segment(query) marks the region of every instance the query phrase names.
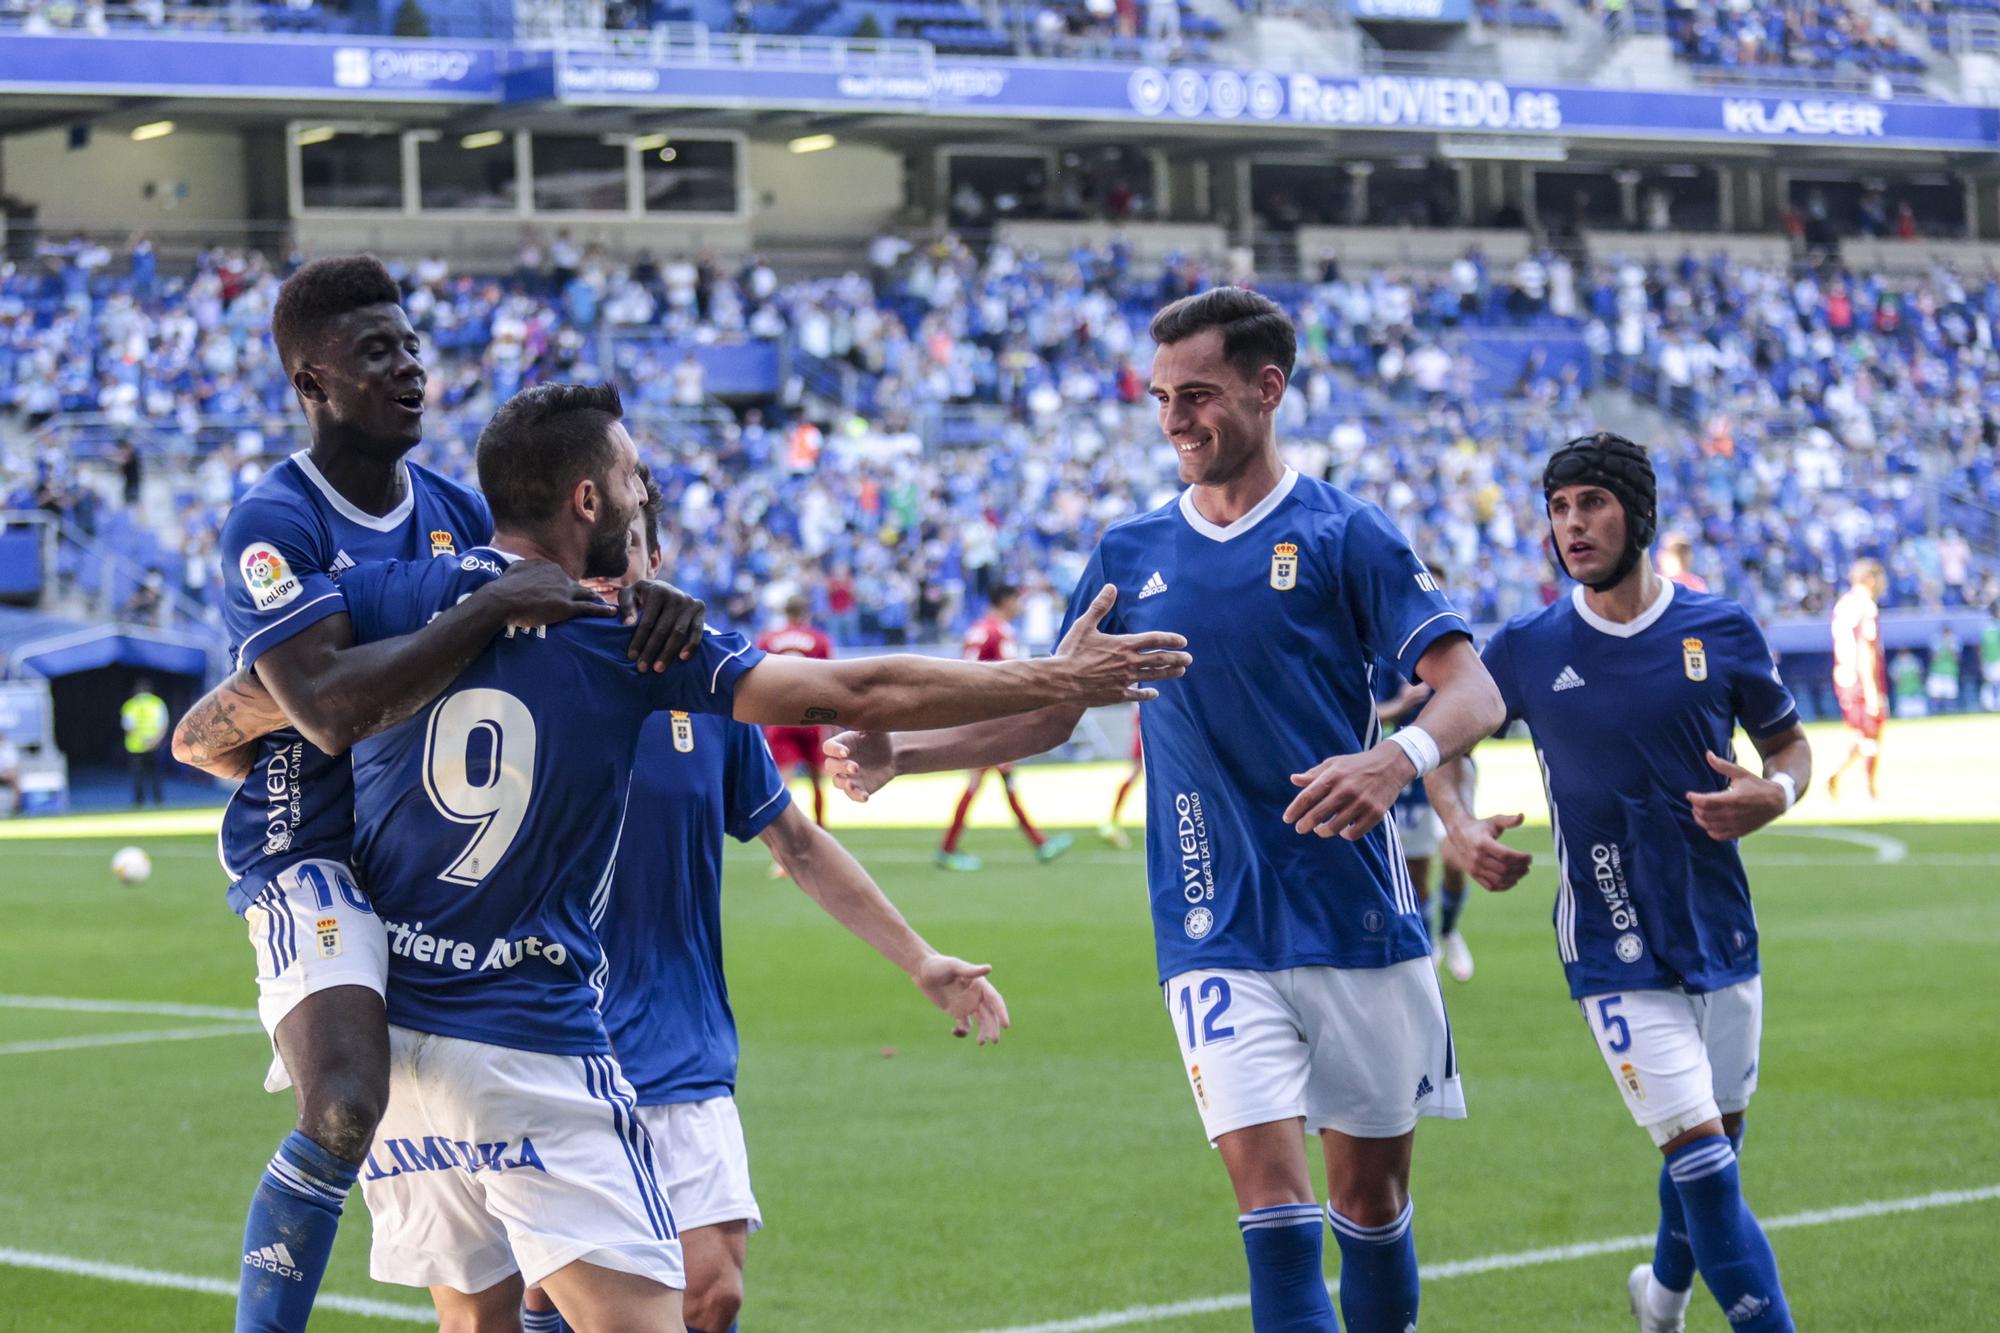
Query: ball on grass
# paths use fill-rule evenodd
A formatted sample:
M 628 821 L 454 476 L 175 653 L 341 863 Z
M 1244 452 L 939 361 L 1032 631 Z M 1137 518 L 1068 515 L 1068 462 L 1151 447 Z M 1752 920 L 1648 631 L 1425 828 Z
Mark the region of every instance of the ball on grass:
M 112 874 L 120 881 L 128 885 L 137 885 L 147 881 L 152 869 L 151 857 L 140 847 L 127 846 L 114 853 L 111 863 Z

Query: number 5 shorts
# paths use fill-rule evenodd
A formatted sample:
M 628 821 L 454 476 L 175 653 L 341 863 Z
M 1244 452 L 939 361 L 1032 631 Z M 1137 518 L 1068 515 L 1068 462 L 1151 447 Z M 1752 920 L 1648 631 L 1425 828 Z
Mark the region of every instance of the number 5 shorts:
M 1578 1002 L 1600 1051 L 1635 1121 L 1660 1145 L 1719 1115 L 1746 1110 L 1757 1083 L 1762 1016 L 1761 977 L 1755 977 L 1713 992 L 1694 995 L 1678 989 L 1633 991 L 1586 997 Z M 1602 1010 L 1605 1001 L 1611 1001 L 1609 1020 Z
M 306 859 L 287 866 L 271 878 L 245 908 L 244 918 L 257 962 L 258 1016 L 273 1043 L 273 1056 L 263 1084 L 269 1093 L 290 1088 L 292 1081 L 276 1051 L 275 1032 L 282 1020 L 309 995 L 338 986 L 358 986 L 385 995 L 389 953 L 386 932 L 347 865 L 332 860 Z
M 503 1047 L 390 1026 L 391 1096 L 359 1181 L 374 1224 L 370 1271 L 377 1281 L 420 1287 L 441 1285 L 472 1294 L 518 1271 L 531 1286 L 577 1261 L 652 1279 L 673 1289 L 685 1287 L 682 1248 L 661 1184 L 661 1171 L 629 1086 L 611 1055 L 565 1056 Z
M 1433 960 L 1427 956 L 1376 969 L 1313 966 L 1266 972 L 1207 968 L 1174 976 L 1165 987 L 1166 1002 L 1204 1129 L 1211 1143 L 1235 1129 L 1303 1117 L 1305 1131 L 1335 1130 L 1359 1138 L 1392 1138 L 1410 1132 L 1422 1116 L 1462 1119 L 1466 1113 L 1460 1074 Z

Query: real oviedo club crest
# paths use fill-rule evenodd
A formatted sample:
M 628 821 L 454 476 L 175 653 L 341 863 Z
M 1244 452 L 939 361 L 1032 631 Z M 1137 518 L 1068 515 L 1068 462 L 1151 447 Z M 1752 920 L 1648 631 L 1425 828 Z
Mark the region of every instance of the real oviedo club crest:
M 1290 542 L 1280 542 L 1274 546 L 1269 583 L 1272 588 L 1279 591 L 1290 591 L 1297 585 L 1299 546 Z

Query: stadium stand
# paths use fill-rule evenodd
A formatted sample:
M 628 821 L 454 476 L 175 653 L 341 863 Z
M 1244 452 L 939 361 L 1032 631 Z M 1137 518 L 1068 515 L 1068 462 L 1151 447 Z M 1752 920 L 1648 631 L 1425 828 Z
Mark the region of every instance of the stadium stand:
M 957 631 L 996 579 L 1028 579 L 1047 615 L 1104 527 L 1171 494 L 1173 461 L 1159 444 L 1144 386 L 1145 320 L 1158 303 L 1226 276 L 1210 262 L 1180 254 L 1141 264 L 1124 246 L 1043 253 L 996 242 L 981 256 L 948 235 L 873 273 L 783 281 L 769 265 L 583 251 L 573 267 L 466 275 L 436 256 L 399 264 L 410 314 L 433 348 L 425 462 L 468 476 L 471 443 L 495 402 L 539 379 L 618 378 L 667 489 L 678 576 L 715 606 L 718 623 L 748 625 L 794 587 L 811 591 L 844 643 L 938 641 Z M 1301 360 L 1282 426 L 1297 465 L 1377 500 L 1423 549 L 1444 553 L 1473 617 L 1490 623 L 1555 595 L 1543 542 L 1536 459 L 1591 422 L 1585 396 L 1603 377 L 1657 406 L 1670 427 L 1655 443 L 1668 519 L 1697 533 L 1702 575 L 1761 614 L 1824 611 L 1855 554 L 1883 554 L 1892 572 L 1891 607 L 1979 607 L 2000 599 L 1996 543 L 2000 279 L 1967 280 L 1944 268 L 1906 281 L 1844 271 L 1749 267 L 1720 259 L 1584 264 L 1544 248 L 1496 265 L 1475 248 L 1441 269 L 1328 267 L 1309 282 L 1264 283 L 1301 321 Z M 6 507 L 47 512 L 74 536 L 53 571 L 57 585 L 127 609 L 149 581 L 177 591 L 194 618 L 216 597 L 215 535 L 222 514 L 269 460 L 299 444 L 287 386 L 263 334 L 280 267 L 235 251 L 208 252 L 186 273 L 160 274 L 142 243 L 122 257 L 87 242 L 49 247 L 39 269 L 8 274 L 0 400 L 26 431 L 5 454 Z

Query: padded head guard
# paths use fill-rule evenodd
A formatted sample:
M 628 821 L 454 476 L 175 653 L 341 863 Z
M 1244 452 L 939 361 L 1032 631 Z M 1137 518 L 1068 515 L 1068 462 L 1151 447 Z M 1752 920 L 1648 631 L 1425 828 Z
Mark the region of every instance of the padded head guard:
M 1558 489 L 1575 485 L 1599 486 L 1617 497 L 1626 515 L 1626 547 L 1617 565 L 1603 581 L 1589 585 L 1593 591 L 1605 592 L 1626 578 L 1653 540 L 1657 524 L 1655 474 L 1645 449 L 1630 440 L 1607 431 L 1569 440 L 1552 454 L 1544 470 L 1545 503 Z M 1555 558 L 1569 574 L 1558 543 Z

